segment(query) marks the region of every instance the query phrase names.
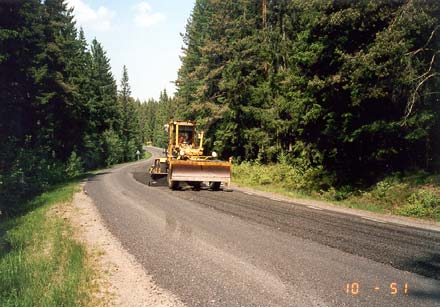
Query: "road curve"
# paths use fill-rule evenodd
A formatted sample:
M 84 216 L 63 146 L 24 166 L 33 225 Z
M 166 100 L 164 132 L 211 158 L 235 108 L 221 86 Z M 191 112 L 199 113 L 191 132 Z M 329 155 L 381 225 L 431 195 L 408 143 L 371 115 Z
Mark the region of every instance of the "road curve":
M 196 191 L 186 188 L 180 191 L 170 191 L 167 187 L 146 185 L 146 171 L 152 160 L 124 165 L 101 173 L 89 179 L 85 188 L 100 212 L 108 228 L 137 259 L 158 285 L 173 292 L 188 306 L 440 306 L 440 232 L 431 231 L 366 220 L 359 217 L 323 210 L 314 210 L 307 207 L 240 192 L 212 191 L 206 190 Z M 159 154 L 157 150 L 152 149 L 154 156 Z

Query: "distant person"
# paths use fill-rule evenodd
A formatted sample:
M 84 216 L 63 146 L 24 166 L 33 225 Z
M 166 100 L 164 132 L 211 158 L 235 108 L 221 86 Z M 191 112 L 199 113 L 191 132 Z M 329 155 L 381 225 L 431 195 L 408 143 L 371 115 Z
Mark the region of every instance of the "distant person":
M 179 145 L 186 142 L 185 137 L 185 136 L 181 134 L 180 136 L 179 134 L 178 143 Z

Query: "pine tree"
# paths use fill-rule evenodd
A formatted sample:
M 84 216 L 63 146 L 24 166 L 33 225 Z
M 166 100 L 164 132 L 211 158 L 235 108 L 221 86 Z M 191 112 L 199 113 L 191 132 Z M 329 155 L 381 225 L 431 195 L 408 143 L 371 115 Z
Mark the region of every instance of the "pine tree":
M 41 60 L 44 56 L 45 44 L 44 25 L 39 17 L 43 14 L 43 8 L 40 2 L 36 1 L 11 1 L 2 4 L 0 12 L 0 148 L 0 209 L 7 214 L 15 210 L 14 206 L 26 195 L 34 195 L 40 188 L 38 168 L 44 165 L 47 160 L 47 151 L 50 147 L 44 146 L 39 140 L 44 139 L 43 132 L 39 129 L 41 124 L 41 107 L 37 100 L 40 93 L 39 81 L 45 73 L 45 69 Z
M 438 68 L 440 63 L 436 54 L 439 48 L 439 3 L 432 1 L 336 1 L 326 0 L 300 1 L 235 1 L 197 0 L 183 37 L 185 46 L 177 82 L 177 100 L 181 116 L 199 121 L 207 130 L 207 147 L 214 148 L 226 157 L 232 155 L 241 159 L 274 161 L 281 152 L 288 153 L 290 162 L 301 167 L 317 166 L 333 176 L 338 184 L 356 181 L 367 182 L 389 172 L 421 168 L 430 169 L 439 163 L 439 156 L 434 149 L 440 148 L 438 105 Z
M 127 161 L 134 160 L 136 155 L 137 150 L 141 151 L 142 149 L 141 131 L 140 122 L 140 114 L 135 102 L 131 96 L 131 91 L 129 83 L 128 72 L 126 67 L 124 64 L 119 94 L 119 102 L 121 118 L 121 125 L 120 136 L 123 143 L 124 153 L 124 160 Z
M 103 140 L 103 136 L 106 131 L 112 130 L 117 131 L 120 126 L 120 118 L 117 103 L 117 93 L 116 82 L 111 72 L 110 62 L 101 44 L 94 38 L 90 48 L 90 81 L 88 87 L 87 104 L 88 119 L 86 135 L 83 138 L 83 146 L 85 165 L 90 169 L 106 165 L 105 161 L 109 161 L 108 157 L 112 154 L 109 147 L 105 145 L 105 140 Z M 112 136 L 115 134 L 111 131 L 106 134 Z M 123 161 L 121 156 L 120 161 Z M 114 158 L 109 160 L 115 160 Z
M 47 131 L 47 138 L 46 140 L 51 147 L 54 155 L 64 161 L 68 159 L 75 143 L 74 129 L 72 127 L 76 128 L 78 114 L 75 110 L 76 106 L 73 102 L 73 95 L 74 87 L 69 81 L 69 75 L 74 72 L 69 70 L 69 63 L 76 51 L 75 46 L 77 33 L 70 10 L 68 10 L 63 0 L 48 0 L 44 2 L 45 10 L 43 17 L 45 24 L 45 36 L 47 47 L 45 51 L 46 56 L 44 60 L 47 67 L 47 73 L 41 86 L 43 91 L 41 101 L 45 106 L 44 112 L 47 116 L 43 122 L 43 126 Z
M 169 106 L 169 98 L 165 89 L 160 94 L 160 96 L 154 116 L 155 120 L 154 125 L 155 125 L 154 129 L 153 142 L 155 146 L 164 148 L 167 146 L 168 136 L 164 129 L 164 125 L 167 124 L 172 117 L 170 113 Z
M 155 115 L 157 111 L 158 104 L 154 99 L 150 99 L 144 103 L 143 106 L 144 111 L 145 115 L 144 126 L 145 124 L 145 134 L 146 142 L 151 142 L 154 146 L 154 137 L 155 127 L 156 117 Z
M 84 168 L 89 169 L 124 161 L 123 143 L 120 138 L 122 126 L 117 97 L 117 88 L 106 53 L 97 41 L 93 39 L 90 52 L 82 29 L 78 32 L 73 20 L 72 9 L 68 9 L 65 1 L 61 0 L 31 1 L 8 1 L 1 4 L 0 13 L 0 104 L 0 207 L 10 213 L 19 212 L 18 204 L 31 197 L 53 183 L 63 180 L 68 176 L 78 175 Z M 129 98 L 129 109 L 131 114 L 125 116 L 134 118 L 134 125 L 129 138 L 136 148 L 140 148 L 142 139 L 141 126 L 138 109 L 142 107 Z

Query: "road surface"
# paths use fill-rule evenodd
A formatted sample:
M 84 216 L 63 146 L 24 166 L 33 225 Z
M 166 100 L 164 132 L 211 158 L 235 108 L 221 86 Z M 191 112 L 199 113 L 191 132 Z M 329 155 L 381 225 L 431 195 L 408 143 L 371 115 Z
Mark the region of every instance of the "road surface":
M 85 189 L 94 201 L 110 231 L 120 240 L 122 244 L 141 264 L 159 286 L 175 293 L 187 306 L 440 306 L 440 232 L 366 220 L 360 217 L 324 210 L 314 210 L 308 207 L 236 191 L 194 191 L 188 188 L 178 191 L 171 191 L 165 186 L 146 186 L 146 170 L 151 164 L 151 160 L 121 166 L 101 173 L 89 179 Z M 152 149 L 154 156 L 160 153 Z

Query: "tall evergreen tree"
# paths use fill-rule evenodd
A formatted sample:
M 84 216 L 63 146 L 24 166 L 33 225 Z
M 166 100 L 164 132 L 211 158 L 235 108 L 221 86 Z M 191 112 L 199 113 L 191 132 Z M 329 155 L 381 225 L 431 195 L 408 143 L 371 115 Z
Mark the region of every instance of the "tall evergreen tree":
M 120 139 L 121 131 L 121 115 L 118 108 L 116 83 L 111 73 L 111 68 L 105 52 L 100 44 L 94 40 L 89 51 L 83 30 L 77 31 L 73 18 L 72 9 L 68 9 L 65 0 L 49 0 L 43 1 L 31 0 L 29 1 L 9 1 L 0 3 L 0 97 L 0 141 L 2 145 L 0 149 L 0 211 L 7 207 L 6 212 L 13 212 L 18 210 L 15 206 L 25 199 L 31 197 L 52 183 L 77 174 L 83 169 L 82 160 L 88 169 L 124 161 L 123 145 Z M 138 147 L 141 139 L 140 124 L 136 116 L 137 129 L 131 137 Z M 130 107 L 134 110 L 139 107 L 131 100 Z
M 113 129 L 117 131 L 119 128 L 119 122 L 120 118 L 117 103 L 117 91 L 116 82 L 111 72 L 110 62 L 101 44 L 95 38 L 91 43 L 90 52 L 91 62 L 89 70 L 90 74 L 89 90 L 90 94 L 87 98 L 87 107 L 88 117 L 87 130 L 83 140 L 83 144 L 84 158 L 87 168 L 93 168 L 104 165 L 104 162 L 111 153 L 109 152 L 110 148 L 103 143 L 105 141 L 102 137 L 103 133 Z M 115 134 L 110 132 L 109 135 L 113 136 Z
M 13 211 L 13 208 L 4 208 L 13 205 L 25 195 L 35 193 L 39 188 L 38 179 L 39 181 L 38 167 L 42 166 L 48 158 L 47 152 L 51 149 L 44 144 L 44 131 L 39 130 L 42 124 L 43 115 L 41 111 L 43 107 L 38 100 L 41 91 L 40 87 L 42 79 L 46 73 L 43 61 L 45 49 L 45 24 L 40 20 L 44 10 L 40 2 L 36 1 L 11 1 L 2 4 L 0 12 L 0 148 L 0 210 L 8 212 Z M 34 165 L 35 160 L 40 165 Z
M 45 25 L 46 48 L 44 61 L 47 68 L 47 72 L 43 79 L 44 84 L 41 85 L 42 92 L 40 97 L 41 103 L 44 107 L 46 116 L 42 122 L 43 129 L 47 131 L 47 137 L 46 142 L 51 146 L 54 155 L 59 157 L 61 160 L 66 161 L 72 151 L 76 140 L 73 127 L 75 128 L 78 118 L 78 113 L 76 109 L 76 105 L 73 101 L 73 95 L 74 87 L 69 81 L 69 76 L 75 72 L 70 70 L 69 61 L 73 59 L 77 51 L 75 47 L 77 34 L 71 11 L 67 9 L 67 6 L 64 0 L 48 0 L 44 2 L 45 8 L 43 18 Z
M 421 0 L 409 1 L 338 1 L 326 0 L 300 1 L 237 1 L 197 0 L 183 37 L 185 46 L 177 81 L 177 101 L 183 117 L 197 120 L 208 129 L 207 144 L 226 156 L 274 161 L 278 153 L 287 152 L 292 163 L 304 166 L 319 166 L 336 177 L 336 182 L 342 184 L 359 180 L 367 182 L 389 172 L 420 168 L 429 169 L 439 165 L 439 156 L 433 148 L 439 148 L 439 132 L 438 94 L 439 6 L 438 2 Z
M 124 154 L 124 161 L 134 160 L 137 150 L 142 151 L 141 131 L 140 123 L 140 113 L 135 102 L 131 96 L 131 91 L 129 83 L 128 72 L 126 67 L 124 64 L 119 94 L 119 102 L 121 117 L 121 123 L 120 136 L 123 142 Z

